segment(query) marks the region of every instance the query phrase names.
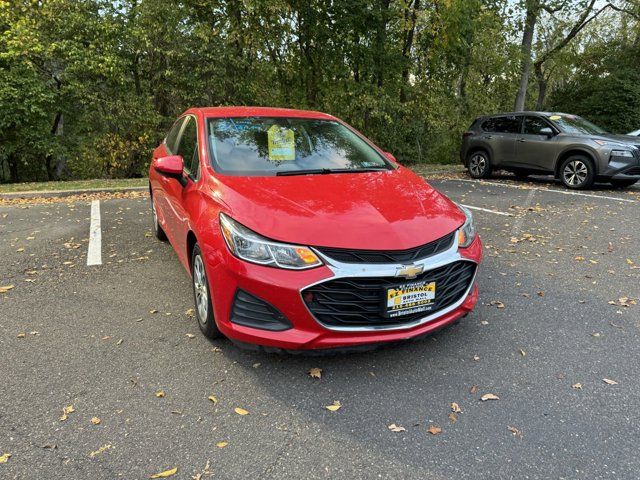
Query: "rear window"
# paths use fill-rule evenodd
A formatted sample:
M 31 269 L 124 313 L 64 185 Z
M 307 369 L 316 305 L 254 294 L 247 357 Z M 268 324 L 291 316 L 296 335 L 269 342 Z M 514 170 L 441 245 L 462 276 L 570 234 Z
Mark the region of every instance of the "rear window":
M 283 118 L 252 117 L 248 118 L 209 118 L 207 129 L 210 155 L 214 168 L 224 174 L 255 176 L 274 175 L 284 172 L 302 172 L 310 170 L 356 170 L 360 169 L 391 168 L 390 164 L 371 145 L 350 129 L 337 121 L 297 118 Z
M 501 116 L 499 117 L 494 117 L 487 120 L 482 124 L 482 130 L 487 132 L 506 133 L 520 133 L 521 116 Z

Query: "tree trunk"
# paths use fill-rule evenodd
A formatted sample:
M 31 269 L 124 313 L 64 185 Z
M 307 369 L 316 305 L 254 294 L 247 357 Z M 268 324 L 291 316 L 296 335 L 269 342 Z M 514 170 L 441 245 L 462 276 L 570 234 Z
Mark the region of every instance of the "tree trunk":
M 375 58 L 375 73 L 376 83 L 378 87 L 382 87 L 384 84 L 384 68 L 386 60 L 385 49 L 387 34 L 387 26 L 389 19 L 389 13 L 388 13 L 391 0 L 380 0 L 380 13 L 375 40 L 375 50 L 374 54 Z
M 525 104 L 531 67 L 532 60 L 531 56 L 534 33 L 540 7 L 537 0 L 531 0 L 527 2 L 527 9 L 521 49 L 521 63 L 519 88 L 516 97 L 514 111 L 523 111 Z
M 538 85 L 538 95 L 536 103 L 536 110 L 539 111 L 543 110 L 544 104 L 546 97 L 547 90 L 548 84 L 548 79 L 544 77 L 544 73 L 542 69 L 542 65 L 535 63 L 535 73 Z
M 400 94 L 400 102 L 405 103 L 407 99 L 406 96 L 406 90 L 409 77 L 410 57 L 414 39 L 415 33 L 417 13 L 420 7 L 420 0 L 413 0 L 413 7 L 411 10 L 411 14 L 409 9 L 411 5 L 409 5 L 405 12 L 405 20 L 409 20 L 410 24 L 408 31 L 406 31 L 402 49 L 403 65 L 401 74 L 402 78 Z

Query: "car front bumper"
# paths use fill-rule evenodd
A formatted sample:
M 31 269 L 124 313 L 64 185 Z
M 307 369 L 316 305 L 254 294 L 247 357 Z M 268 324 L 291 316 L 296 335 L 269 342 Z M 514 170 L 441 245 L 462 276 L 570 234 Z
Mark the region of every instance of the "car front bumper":
M 373 326 L 360 325 L 352 328 L 341 328 L 322 324 L 312 313 L 302 297 L 302 292 L 309 287 L 338 278 L 387 277 L 398 265 L 341 264 L 334 262 L 314 269 L 299 271 L 279 269 L 248 263 L 238 259 L 228 252 L 211 248 L 204 251 L 207 273 L 210 280 L 215 319 L 221 332 L 233 341 L 287 350 L 302 350 L 347 348 L 379 343 L 402 341 L 424 335 L 454 322 L 471 311 L 477 302 L 478 292 L 474 276 L 456 301 L 447 307 L 433 313 L 425 312 L 423 317 L 402 324 L 402 316 L 395 325 Z M 239 292 L 246 292 L 251 296 L 264 302 L 285 317 L 289 325 L 277 330 L 261 328 L 238 324 L 234 315 L 234 304 Z M 431 270 L 456 262 L 471 262 L 476 265 L 480 263 L 482 256 L 482 243 L 477 237 L 468 248 L 458 248 L 456 239 L 449 250 L 415 263 L 423 265 L 427 277 Z M 407 280 L 398 279 L 400 283 Z

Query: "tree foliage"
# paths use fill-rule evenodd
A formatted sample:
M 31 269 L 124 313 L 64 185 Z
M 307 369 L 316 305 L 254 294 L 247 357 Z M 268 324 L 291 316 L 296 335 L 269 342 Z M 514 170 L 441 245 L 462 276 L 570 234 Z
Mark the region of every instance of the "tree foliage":
M 456 159 L 460 134 L 477 115 L 510 109 L 519 86 L 522 22 L 526 5 L 502 0 L 11 0 L 0 3 L 0 179 L 15 181 L 96 177 L 126 177 L 144 175 L 152 151 L 176 116 L 191 106 L 262 105 L 316 109 L 342 117 L 405 162 L 448 162 Z M 627 28 L 628 40 L 613 36 L 619 47 L 613 51 L 601 46 L 611 64 L 592 69 L 586 56 L 572 46 L 586 43 L 588 28 L 562 52 L 556 52 L 544 65 L 550 91 L 580 83 L 577 74 L 594 76 L 593 92 L 614 95 L 598 83 L 619 57 L 630 54 L 623 44 L 637 42 L 638 26 L 632 15 L 635 3 L 631 0 L 617 3 L 616 18 L 626 18 L 625 22 L 611 20 L 614 32 Z M 631 64 L 627 75 L 616 84 L 624 87 L 619 99 L 638 105 Z M 527 105 L 536 98 L 535 85 L 529 85 Z M 562 1 L 565 10 L 585 1 Z M 614 125 L 608 114 L 602 109 L 602 123 Z M 532 48 L 537 54 L 545 49 L 537 39 Z

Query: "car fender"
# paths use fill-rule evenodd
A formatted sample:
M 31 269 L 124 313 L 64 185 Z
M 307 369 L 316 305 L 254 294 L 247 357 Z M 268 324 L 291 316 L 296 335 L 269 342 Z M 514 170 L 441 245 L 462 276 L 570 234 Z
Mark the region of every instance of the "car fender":
M 554 171 L 557 175 L 561 161 L 565 158 L 567 154 L 581 154 L 590 157 L 594 163 L 594 166 L 596 170 L 596 175 L 601 169 L 599 163 L 599 156 L 596 149 L 583 143 L 571 143 L 573 144 L 566 145 L 556 156 L 554 160 Z

